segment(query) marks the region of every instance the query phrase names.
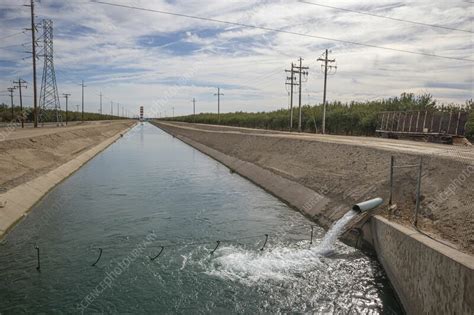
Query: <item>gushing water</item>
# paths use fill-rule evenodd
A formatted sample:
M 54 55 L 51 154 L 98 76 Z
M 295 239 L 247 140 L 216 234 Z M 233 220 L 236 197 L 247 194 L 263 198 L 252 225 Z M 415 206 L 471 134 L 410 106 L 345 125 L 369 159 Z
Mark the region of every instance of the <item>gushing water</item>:
M 293 278 L 299 274 L 315 269 L 321 264 L 321 257 L 332 251 L 337 240 L 343 231 L 345 226 L 358 214 L 352 210 L 347 213 L 330 228 L 318 246 L 312 248 L 308 247 L 308 243 L 304 241 L 292 246 L 284 244 L 277 244 L 272 246 L 262 253 L 254 250 L 248 250 L 240 247 L 232 246 L 225 246 L 218 250 L 217 255 L 210 265 L 210 269 L 207 273 L 227 279 L 241 281 L 248 284 L 260 280 L 287 280 Z
M 324 254 L 330 252 L 333 248 L 334 244 L 341 235 L 344 230 L 344 228 L 357 214 L 357 212 L 353 210 L 350 210 L 330 228 L 317 248 L 320 254 Z

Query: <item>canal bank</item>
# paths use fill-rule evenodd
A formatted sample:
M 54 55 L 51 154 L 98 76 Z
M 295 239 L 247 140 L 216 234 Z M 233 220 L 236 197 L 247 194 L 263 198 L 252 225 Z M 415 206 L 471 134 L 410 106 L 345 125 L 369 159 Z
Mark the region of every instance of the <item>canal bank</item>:
M 402 313 L 379 263 L 358 250 L 337 241 L 331 243 L 332 255 L 322 255 L 319 251 L 326 238 L 325 231 L 279 200 L 240 176 L 233 174 L 223 165 L 157 128 L 145 123 L 137 126 L 121 139 L 102 152 L 46 195 L 22 221 L 0 243 L 0 313 L 81 313 L 223 313 L 227 314 L 258 313 Z M 37 271 L 36 245 L 41 251 L 41 271 Z
M 2 171 L 0 177 L 0 187 L 4 188 L 0 195 L 0 238 L 22 218 L 27 215 L 28 211 L 52 189 L 76 171 L 95 156 L 117 140 L 136 123 L 132 121 L 108 122 L 103 122 L 65 128 L 46 128 L 26 130 L 4 130 L 6 134 L 0 142 L 0 167 Z
M 359 152 L 360 165 L 351 162 L 352 175 L 359 181 L 360 191 L 351 190 L 352 194 L 345 194 L 343 185 L 342 192 L 334 194 L 334 189 L 309 189 L 308 186 L 327 183 L 328 178 L 322 173 L 305 184 L 304 174 L 309 171 L 302 167 L 298 169 L 287 167 L 274 168 L 263 165 L 275 165 L 274 159 L 283 159 L 289 167 L 295 160 L 302 159 L 298 152 L 309 153 L 302 148 L 305 144 L 297 140 L 290 146 L 287 139 L 277 139 L 260 134 L 244 132 L 204 130 L 190 126 L 156 122 L 157 126 L 226 165 L 234 171 L 251 180 L 309 216 L 326 228 L 342 216 L 348 208 L 348 200 L 377 195 L 386 196 L 386 182 L 377 179 L 377 174 L 367 170 L 368 164 L 373 157 L 368 156 L 359 148 L 339 148 L 339 153 L 345 152 L 349 161 L 351 151 Z M 387 220 L 380 216 L 373 216 L 368 223 L 358 230 L 364 240 L 374 247 L 402 302 L 408 313 L 431 313 L 435 312 L 469 314 L 474 310 L 474 303 L 471 292 L 474 285 L 474 262 L 473 257 L 434 240 L 418 231 Z M 472 233 L 472 205 L 467 205 L 466 209 L 465 226 L 459 227 L 461 231 L 466 233 L 468 240 L 462 248 L 472 252 L 470 240 Z M 327 173 L 339 173 L 341 165 L 334 166 L 330 162 L 325 165 Z M 323 149 L 308 155 L 315 159 L 318 154 L 328 154 Z M 440 172 L 435 167 L 436 161 L 432 162 L 430 172 Z M 279 151 L 280 144 L 285 141 L 287 151 Z M 410 185 L 406 185 L 402 188 L 399 194 L 403 195 L 403 189 L 409 189 Z M 337 160 L 337 155 L 328 158 Z M 404 158 L 399 152 L 397 158 Z M 473 194 L 467 194 L 468 200 Z M 266 139 L 271 145 L 265 144 Z

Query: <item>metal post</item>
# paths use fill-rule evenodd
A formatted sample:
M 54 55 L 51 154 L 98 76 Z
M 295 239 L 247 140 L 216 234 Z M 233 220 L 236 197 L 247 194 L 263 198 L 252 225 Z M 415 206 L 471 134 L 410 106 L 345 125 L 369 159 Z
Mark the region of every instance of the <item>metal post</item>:
M 393 197 L 394 176 L 394 164 L 395 160 L 394 156 L 391 156 L 390 171 L 390 183 L 389 200 L 389 205 L 392 205 Z
M 418 219 L 418 215 L 420 207 L 421 190 L 422 170 L 423 161 L 423 157 L 420 157 L 419 167 L 419 171 L 417 184 L 416 199 L 416 206 L 414 218 L 414 226 L 417 227 Z
M 447 134 L 451 134 L 450 129 L 451 129 L 451 125 L 453 113 L 451 109 L 449 116 L 448 128 L 447 129 Z
M 441 112 L 439 124 L 439 131 L 437 132 L 441 133 L 442 127 L 444 116 L 444 112 Z
M 418 128 L 419 128 L 420 110 L 419 112 L 418 110 L 416 124 L 415 132 L 419 132 Z
M 435 112 L 432 111 L 431 114 L 431 121 L 430 128 L 429 132 L 432 133 L 433 131 L 434 124 Z
M 455 134 L 456 136 L 459 135 L 459 130 L 461 115 L 461 111 L 459 111 L 458 114 L 457 122 L 456 126 L 456 130 Z
M 423 129 L 422 131 L 424 134 L 426 126 L 427 115 L 427 111 L 425 111 L 425 113 L 423 123 Z
M 402 114 L 400 111 L 397 116 L 398 116 L 397 127 L 396 126 L 396 131 L 400 131 L 400 122 Z

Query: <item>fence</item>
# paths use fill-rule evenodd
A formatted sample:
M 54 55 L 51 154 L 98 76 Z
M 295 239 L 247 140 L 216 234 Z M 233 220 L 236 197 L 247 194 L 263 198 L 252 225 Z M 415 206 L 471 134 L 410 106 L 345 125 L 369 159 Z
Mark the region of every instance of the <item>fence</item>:
M 466 125 L 468 121 L 468 112 L 462 111 L 388 111 L 386 112 L 380 112 L 378 118 L 377 133 L 386 133 L 414 135 L 438 135 L 465 136 L 466 130 Z

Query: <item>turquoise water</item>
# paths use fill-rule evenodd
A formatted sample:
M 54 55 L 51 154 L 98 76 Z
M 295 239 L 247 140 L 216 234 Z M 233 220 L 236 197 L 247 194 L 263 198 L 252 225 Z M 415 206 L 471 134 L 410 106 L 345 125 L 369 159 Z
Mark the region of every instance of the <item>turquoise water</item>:
M 361 313 L 396 313 L 400 312 L 382 269 L 376 261 L 357 250 L 337 242 L 333 256 L 321 256 L 316 249 L 325 232 L 316 226 L 313 246 L 309 244 L 311 222 L 272 196 L 236 174 L 231 174 L 227 168 L 146 122 L 134 128 L 128 134 L 99 155 L 46 196 L 18 226 L 0 244 L 0 314 L 25 312 L 42 313 L 254 313 L 300 312 Z M 38 272 L 35 245 L 40 248 L 41 268 Z M 103 252 L 95 267 L 91 266 L 99 256 L 100 248 Z M 265 245 L 265 233 L 269 239 Z

